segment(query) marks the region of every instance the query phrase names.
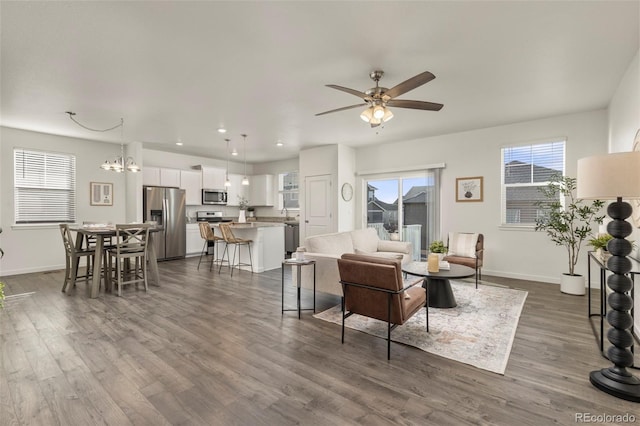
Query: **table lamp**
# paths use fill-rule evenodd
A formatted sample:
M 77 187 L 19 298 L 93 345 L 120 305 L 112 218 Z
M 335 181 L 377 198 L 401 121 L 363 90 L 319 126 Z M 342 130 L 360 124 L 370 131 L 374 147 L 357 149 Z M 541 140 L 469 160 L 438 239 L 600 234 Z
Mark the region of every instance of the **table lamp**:
M 622 198 L 640 198 L 640 152 L 623 152 L 589 157 L 578 160 L 577 187 L 577 197 L 585 199 L 616 200 L 609 204 L 606 212 L 612 220 L 607 226 L 607 232 L 614 238 L 608 242 L 607 248 L 611 255 L 607 262 L 607 267 L 613 274 L 607 278 L 607 286 L 613 291 L 607 299 L 611 309 L 607 312 L 607 320 L 611 327 L 607 334 L 607 338 L 612 345 L 607 350 L 608 359 L 615 365 L 590 373 L 590 382 L 600 390 L 622 399 L 640 403 L 640 380 L 626 369 L 633 365 L 633 354 L 629 349 L 633 343 L 633 337 L 630 331 L 633 320 L 630 314 L 634 302 L 629 293 L 634 285 L 628 274 L 632 266 L 627 256 L 632 252 L 632 243 L 625 238 L 632 233 L 632 225 L 625 220 L 632 214 L 632 206 Z

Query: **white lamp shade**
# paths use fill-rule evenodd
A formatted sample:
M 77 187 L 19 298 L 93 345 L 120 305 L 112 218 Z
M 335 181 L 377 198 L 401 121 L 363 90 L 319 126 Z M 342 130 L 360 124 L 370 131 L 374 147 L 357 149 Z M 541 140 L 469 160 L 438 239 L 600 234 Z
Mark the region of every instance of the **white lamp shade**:
M 584 199 L 615 199 L 619 197 L 626 199 L 640 198 L 640 151 L 632 152 L 615 153 L 584 158 L 578 160 L 577 179 L 577 197 Z
M 364 121 L 368 123 L 372 118 L 373 116 L 373 109 L 374 108 L 370 107 L 366 109 L 361 113 L 360 118 Z
M 383 118 L 385 114 L 385 109 L 380 105 L 376 105 L 373 110 L 373 117 L 379 120 Z

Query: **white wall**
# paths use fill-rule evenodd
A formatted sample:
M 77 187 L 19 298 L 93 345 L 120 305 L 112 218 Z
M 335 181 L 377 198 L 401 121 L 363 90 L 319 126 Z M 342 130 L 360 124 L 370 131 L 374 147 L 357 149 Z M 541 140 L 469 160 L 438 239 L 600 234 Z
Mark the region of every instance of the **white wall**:
M 631 150 L 636 132 L 640 131 L 640 50 L 629 66 L 614 95 L 609 106 L 609 152 L 623 152 Z M 628 238 L 636 242 L 636 248 L 631 255 L 640 260 L 640 228 L 636 228 Z M 635 290 L 635 310 L 636 314 L 634 325 L 636 330 L 640 330 L 640 291 Z M 640 277 L 636 275 L 635 286 L 640 285 Z
M 1 240 L 5 255 L 0 262 L 0 276 L 59 269 L 64 268 L 65 258 L 61 236 L 57 225 L 37 226 L 14 226 L 13 165 L 13 148 L 25 148 L 56 152 L 72 153 L 76 156 L 77 198 L 77 220 L 122 222 L 126 221 L 126 195 L 125 174 L 101 170 L 100 165 L 107 159 L 114 159 L 119 153 L 119 145 L 20 130 L 0 126 L 0 161 L 1 165 L 0 188 L 0 225 L 3 229 Z M 114 184 L 114 199 L 113 206 L 89 206 L 89 184 L 93 182 L 109 182 Z
M 355 193 L 355 149 L 342 145 L 338 145 L 338 177 L 336 187 L 338 193 L 337 206 L 338 216 L 337 231 L 340 232 L 350 231 L 355 229 L 355 197 L 349 201 L 345 201 L 341 195 L 341 189 L 344 184 L 348 183 L 353 187 Z
M 485 274 L 558 283 L 561 274 L 568 271 L 567 258 L 564 248 L 556 246 L 542 232 L 506 230 L 500 228 L 501 185 L 501 147 L 506 145 L 545 140 L 556 137 L 567 137 L 566 173 L 570 176 L 576 176 L 577 159 L 587 156 L 605 153 L 607 148 L 607 115 L 605 110 L 587 112 L 555 117 L 490 128 L 358 149 L 356 155 L 356 167 L 358 171 L 372 171 L 439 163 L 446 163 L 446 168 L 442 172 L 442 195 L 441 230 L 444 236 L 449 231 L 470 231 L 483 233 L 485 237 L 485 264 L 483 270 Z M 477 203 L 456 203 L 455 198 L 455 178 L 472 176 L 484 176 L 484 201 Z M 361 222 L 363 204 L 359 202 L 356 214 L 357 226 L 364 226 Z M 577 265 L 577 272 L 586 275 L 586 258 Z

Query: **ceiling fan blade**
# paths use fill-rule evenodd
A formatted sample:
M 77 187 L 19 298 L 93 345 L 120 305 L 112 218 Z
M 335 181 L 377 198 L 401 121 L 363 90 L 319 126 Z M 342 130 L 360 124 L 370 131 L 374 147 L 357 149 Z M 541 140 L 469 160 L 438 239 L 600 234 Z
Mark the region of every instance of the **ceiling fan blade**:
M 316 114 L 314 115 L 318 116 L 341 111 L 354 108 L 366 106 L 368 105 L 367 103 L 363 103 L 361 104 L 353 105 L 336 109 L 331 110 Z
M 386 105 L 390 107 L 394 107 L 425 110 L 438 111 L 443 107 L 443 104 L 423 101 L 407 100 L 390 100 L 386 102 Z
M 422 85 L 436 78 L 431 72 L 426 71 L 401 83 L 386 91 L 384 94 L 390 98 L 394 98 L 401 95 Z
M 326 85 L 326 87 L 334 88 L 334 89 L 342 91 L 359 97 L 365 100 L 369 100 L 371 99 L 366 93 L 352 89 L 336 85 Z
M 370 123 L 371 128 L 374 128 L 379 126 L 383 123 L 380 122 L 378 123 Z

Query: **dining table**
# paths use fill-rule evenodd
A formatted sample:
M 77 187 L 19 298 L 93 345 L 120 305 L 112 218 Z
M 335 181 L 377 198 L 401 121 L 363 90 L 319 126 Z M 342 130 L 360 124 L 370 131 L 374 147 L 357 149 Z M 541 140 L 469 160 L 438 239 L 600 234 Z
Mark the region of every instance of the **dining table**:
M 78 233 L 75 243 L 76 249 L 81 250 L 83 242 L 86 237 L 95 237 L 95 255 L 93 265 L 93 270 L 90 293 L 90 298 L 96 298 L 99 292 L 101 277 L 101 271 L 104 255 L 105 240 L 116 235 L 116 226 L 112 224 L 108 224 L 90 223 L 92 224 L 74 225 L 70 226 L 69 229 Z M 147 242 L 147 255 L 149 275 L 150 279 L 149 284 L 159 286 L 159 272 L 157 262 L 157 255 L 154 242 L 154 235 L 163 229 L 161 226 L 153 225 L 149 228 L 149 238 Z M 70 291 L 69 287 L 66 291 Z

